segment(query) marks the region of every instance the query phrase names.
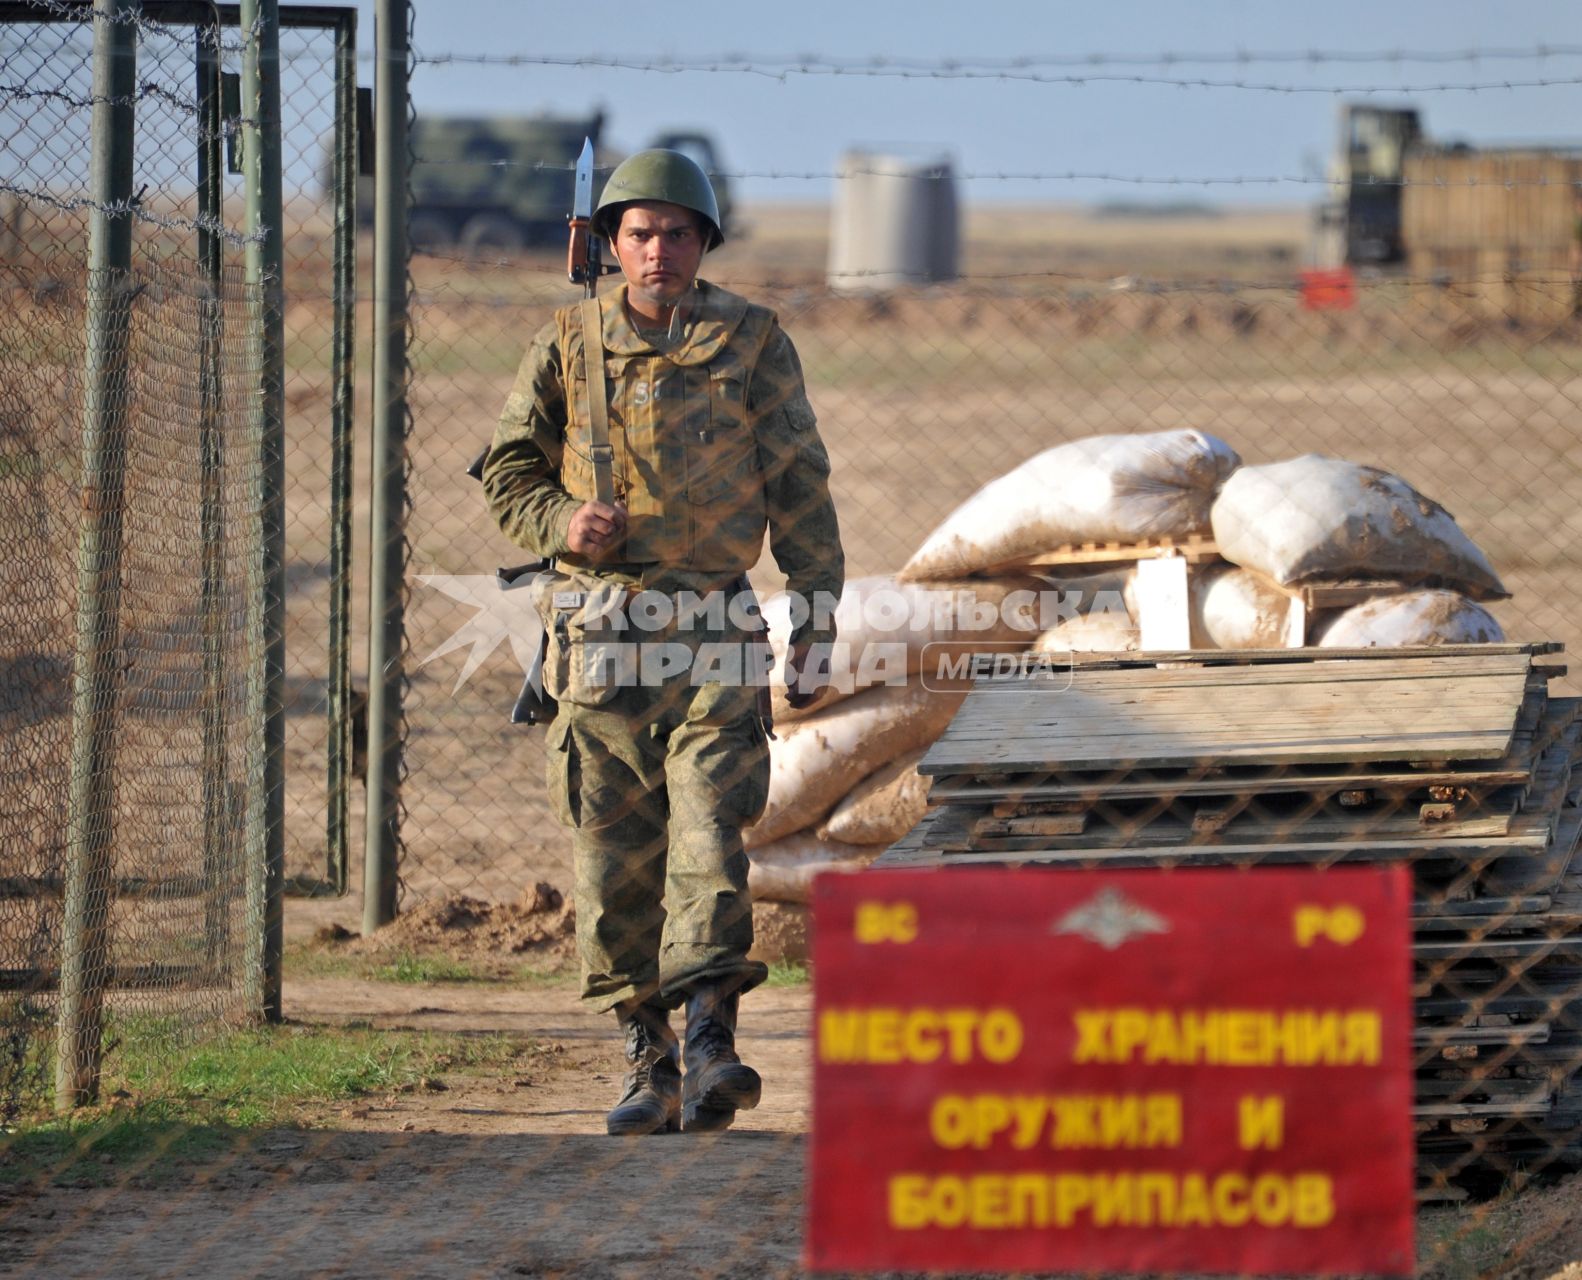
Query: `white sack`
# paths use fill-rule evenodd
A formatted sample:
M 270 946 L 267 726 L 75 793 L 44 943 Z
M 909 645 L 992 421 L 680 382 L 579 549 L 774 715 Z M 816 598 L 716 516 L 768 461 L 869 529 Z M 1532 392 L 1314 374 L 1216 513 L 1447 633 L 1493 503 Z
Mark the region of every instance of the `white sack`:
M 1131 543 L 1158 537 L 1184 538 L 1209 531 L 1209 509 L 1219 488 L 1240 464 L 1239 456 L 1224 442 L 1196 430 L 1090 437 L 1048 449 L 982 487 L 944 520 L 902 569 L 900 577 L 908 581 L 963 577 L 991 566 L 1027 558 L 1066 544 L 1090 541 Z
M 797 832 L 752 851 L 750 855 L 749 890 L 754 900 L 805 904 L 811 901 L 812 879 L 823 872 L 849 872 L 865 869 L 883 850 L 878 846 L 858 846 L 822 839 L 809 832 Z
M 784 701 L 785 651 L 791 629 L 791 599 L 784 591 L 769 597 L 761 603 L 777 665 L 771 680 L 775 724 L 798 721 L 853 693 L 897 676 L 919 672 L 926 646 L 940 644 L 982 644 L 995 651 L 1024 646 L 1038 631 L 1036 592 L 1046 585 L 1033 578 L 1014 578 L 953 582 L 902 583 L 893 574 L 848 579 L 832 616 L 837 636 L 831 663 L 831 687 L 815 707 L 795 711 Z
M 1293 598 L 1268 580 L 1246 569 L 1227 568 L 1218 573 L 1204 576 L 1204 585 L 1193 593 L 1193 646 L 1224 649 L 1284 648 Z
M 1456 593 L 1444 590 L 1429 590 L 1375 598 L 1339 613 L 1320 630 L 1316 646 L 1323 648 L 1360 648 L 1504 642 L 1504 634 L 1498 622 L 1481 606 Z
M 856 845 L 890 845 L 904 837 L 926 813 L 930 779 L 918 773 L 917 766 L 928 748 L 924 747 L 909 752 L 866 777 L 842 800 L 818 830 L 819 837 Z
M 770 781 L 768 803 L 760 819 L 742 833 L 748 849 L 754 849 L 820 822 L 849 790 L 854 782 L 908 751 L 932 743 L 946 727 L 967 694 L 968 682 L 959 682 L 955 688 L 941 693 L 915 684 L 874 687 L 777 731 L 778 738 L 770 742 Z
M 1242 468 L 1226 482 L 1212 509 L 1213 533 L 1222 554 L 1233 563 L 1262 572 L 1284 586 L 1319 580 L 1392 579 L 1408 583 L 1453 587 L 1478 599 L 1504 598 L 1508 594 L 1482 552 L 1464 534 L 1449 513 L 1396 476 L 1378 469 L 1313 454 L 1275 464 Z
M 1041 652 L 1129 652 L 1139 649 L 1140 633 L 1131 619 L 1114 612 L 1103 612 L 1072 618 L 1042 633 L 1033 648 Z

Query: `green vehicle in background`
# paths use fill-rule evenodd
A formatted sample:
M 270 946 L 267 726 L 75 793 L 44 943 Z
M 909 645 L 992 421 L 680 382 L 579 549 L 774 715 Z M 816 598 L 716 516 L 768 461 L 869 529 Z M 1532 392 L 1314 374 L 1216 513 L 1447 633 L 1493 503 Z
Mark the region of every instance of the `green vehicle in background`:
M 597 162 L 595 200 L 609 172 L 624 156 L 603 145 L 604 114 L 597 112 L 585 117 L 417 117 L 411 128 L 410 212 L 409 237 L 415 249 L 457 249 L 468 255 L 508 253 L 527 248 L 563 245 L 573 192 L 573 165 L 586 137 L 593 141 Z M 717 194 L 727 234 L 731 233 L 730 190 L 711 137 L 698 132 L 670 131 L 657 136 L 647 145 L 682 151 L 708 172 Z M 364 214 L 371 222 L 371 206 Z

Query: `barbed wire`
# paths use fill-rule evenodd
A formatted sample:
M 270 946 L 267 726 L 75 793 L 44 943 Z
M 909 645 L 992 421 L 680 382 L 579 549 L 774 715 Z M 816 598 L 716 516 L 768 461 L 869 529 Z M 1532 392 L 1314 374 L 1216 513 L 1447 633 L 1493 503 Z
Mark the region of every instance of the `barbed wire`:
M 1168 67 L 1184 65 L 1251 65 L 1260 63 L 1326 65 L 1398 63 L 1478 63 L 1486 61 L 1527 61 L 1582 56 L 1582 44 L 1539 44 L 1531 46 L 1502 46 L 1440 50 L 1398 48 L 1386 50 L 1282 50 L 1258 51 L 1243 49 L 1198 52 L 1166 51 L 1154 54 L 1095 52 L 1083 54 L 1055 53 L 986 57 L 954 55 L 931 58 L 914 58 L 875 54 L 861 57 L 843 57 L 807 52 L 771 55 L 731 51 L 689 59 L 660 59 L 656 61 L 706 65 L 750 65 L 792 67 L 936 69 L 1015 70 L 1043 67 Z M 482 55 L 494 59 L 512 55 Z
M 243 32 L 240 23 L 226 25 L 243 34 L 243 41 L 226 42 L 217 13 L 213 22 L 192 22 L 166 23 L 147 15 L 140 6 L 106 13 L 96 12 L 91 3 L 69 0 L 28 0 L 29 6 L 39 11 L 37 22 L 44 24 L 52 17 L 87 26 L 96 20 L 134 27 L 143 36 L 153 35 L 188 40 L 195 30 L 207 47 L 227 52 L 243 52 L 247 34 L 256 35 L 261 19 L 255 22 L 251 32 Z
M 62 197 L 46 192 L 0 181 L 0 194 L 12 195 L 26 201 L 44 204 L 63 212 L 98 211 L 113 217 L 129 217 L 136 221 L 163 229 L 190 232 L 203 232 L 217 236 L 234 245 L 261 243 L 265 237 L 265 232 L 248 233 L 235 230 L 217 219 L 205 216 L 188 217 L 155 213 L 142 207 L 137 201 L 103 203 L 87 197 Z
M 1036 269 L 1000 272 L 962 272 L 948 280 L 933 283 L 930 288 L 948 288 L 982 282 L 1005 282 L 1021 280 L 1054 280 L 1102 287 L 1106 292 L 1152 294 L 1174 292 L 1195 292 L 1229 296 L 1241 292 L 1299 293 L 1303 286 L 1300 270 L 1282 276 L 1257 279 L 1198 279 L 1160 278 L 1131 274 L 1119 275 L 1056 269 Z M 1360 272 L 1352 270 L 1352 284 L 1361 293 L 1396 289 L 1443 290 L 1500 285 L 1520 287 L 1570 287 L 1578 281 L 1569 274 L 1514 277 L 1504 272 L 1450 274 L 1437 272 L 1429 276 Z M 561 281 L 569 293 L 577 288 L 566 281 L 563 263 L 549 261 L 552 251 L 545 249 L 543 265 L 522 257 L 452 254 L 438 249 L 413 247 L 412 258 L 464 268 L 469 272 L 511 270 L 519 275 Z M 826 289 L 822 271 L 815 282 L 770 276 L 754 279 L 723 272 L 718 278 L 756 289 Z M 470 296 L 464 301 L 486 305 L 529 307 L 547 305 L 540 299 Z M 893 279 L 897 273 L 888 269 L 859 269 L 838 272 L 840 280 Z M 414 293 L 414 303 L 433 303 L 436 291 L 429 289 Z
M 805 51 L 775 54 L 728 51 L 688 58 L 593 55 L 569 55 L 553 59 L 540 53 L 412 52 L 412 65 L 463 65 L 517 67 L 535 65 L 597 66 L 654 71 L 760 71 L 772 75 L 819 74 L 908 73 L 926 77 L 980 75 L 987 77 L 1046 68 L 1170 68 L 1186 66 L 1251 66 L 1261 64 L 1323 66 L 1402 64 L 1477 64 L 1502 61 L 1537 62 L 1582 57 L 1582 44 L 1541 42 L 1522 46 L 1478 46 L 1450 49 L 1400 47 L 1368 50 L 1308 49 L 1163 51 L 1152 53 L 1101 51 L 1082 53 L 1047 53 L 1000 56 L 944 55 L 937 57 L 907 57 L 884 54 L 845 56 Z M 145 33 L 186 37 L 194 26 L 213 48 L 242 53 L 245 42 L 225 42 L 220 28 L 204 23 L 167 24 L 137 9 L 105 16 L 111 21 L 133 25 Z M 43 22 L 46 15 L 89 25 L 95 16 L 90 4 L 68 0 L 30 0 Z M 307 50 L 281 50 L 282 61 L 314 56 Z M 365 48 L 357 53 L 360 63 L 377 61 L 377 52 Z M 1394 90 L 1358 88 L 1304 91 L 1381 92 Z M 1503 82 L 1484 86 L 1428 86 L 1450 88 L 1506 87 Z
M 940 65 L 922 69 L 866 64 L 843 66 L 828 62 L 790 62 L 783 65 L 727 61 L 629 58 L 601 55 L 491 54 L 457 54 L 413 55 L 413 65 L 459 65 L 619 70 L 668 75 L 699 73 L 757 76 L 784 82 L 793 77 L 842 77 L 942 81 L 1000 81 L 1076 87 L 1110 83 L 1193 89 L 1225 89 L 1283 94 L 1355 95 L 1415 95 L 1450 92 L 1478 92 L 1582 85 L 1582 77 L 1570 76 L 1453 83 L 1409 84 L 1309 85 L 1230 79 L 1113 73 L 1059 74 L 1009 68 L 996 69 Z
M 889 55 L 839 56 L 809 52 L 768 54 L 727 51 L 687 58 L 619 56 L 614 59 L 620 65 L 635 63 L 679 70 L 744 69 L 859 72 L 869 70 L 932 72 L 940 71 L 993 73 L 1051 67 L 1171 67 L 1197 65 L 1237 65 L 1274 64 L 1343 65 L 1480 63 L 1487 61 L 1539 61 L 1582 56 L 1582 44 L 1539 44 L 1534 46 L 1473 48 L 1453 50 L 1320 50 L 1173 52 L 1142 54 L 1096 52 L 1084 54 L 1040 54 L 987 57 L 950 55 L 933 58 L 912 58 Z M 415 62 L 512 66 L 528 65 L 545 56 L 539 53 L 417 53 Z M 611 55 L 573 55 L 566 60 L 582 63 L 601 63 Z
M 948 165 L 924 165 L 905 176 L 916 178 L 949 177 L 962 181 L 1020 181 L 1039 182 L 1094 181 L 1137 185 L 1226 186 L 1262 186 L 1283 185 L 1328 186 L 1336 184 L 1384 188 L 1429 187 L 1433 188 L 1495 186 L 1510 190 L 1519 187 L 1570 187 L 1575 184 L 1569 179 L 1551 179 L 1547 174 L 1537 178 L 1481 179 L 1469 175 L 1466 179 L 1432 179 L 1384 178 L 1366 175 L 1338 179 L 1319 175 L 1281 174 L 1274 175 L 1170 176 L 1129 175 L 1103 171 L 1061 170 L 956 170 Z M 860 176 L 896 177 L 895 170 L 865 166 L 855 166 L 839 170 L 758 169 L 750 170 L 710 170 L 710 177 L 737 180 L 831 181 Z M 574 162 L 494 160 L 428 157 L 414 156 L 415 163 L 424 167 L 487 167 L 492 169 L 555 173 L 574 172 Z M 1562 148 L 1542 147 L 1543 152 L 1582 158 L 1582 145 Z M 596 166 L 595 174 L 610 174 L 612 166 Z M 1487 156 L 1490 149 L 1479 148 L 1476 155 Z
M 8 98 L 15 101 L 50 101 L 76 108 L 88 109 L 97 105 L 122 106 L 134 106 L 151 99 L 195 116 L 200 112 L 197 102 L 153 81 L 145 80 L 140 83 L 136 92 L 129 95 L 81 95 L 54 88 L 31 88 L 19 85 L 0 83 L 0 99 Z
M 988 57 L 903 58 L 884 55 L 845 57 L 818 54 L 762 55 L 727 52 L 687 59 L 623 57 L 614 60 L 622 66 L 642 64 L 635 69 L 662 69 L 676 72 L 759 69 L 772 74 L 859 74 L 869 71 L 904 71 L 925 77 L 937 72 L 970 72 L 988 76 L 1047 67 L 1084 68 L 1281 65 L 1473 64 L 1501 61 L 1546 61 L 1582 57 L 1582 45 L 1539 45 L 1530 47 L 1448 50 L 1310 51 L 1275 51 L 1165 52 L 1149 55 L 1106 53 Z M 542 53 L 482 53 L 452 51 L 433 53 L 413 52 L 411 65 L 520 67 L 543 64 Z M 609 55 L 566 55 L 556 65 L 606 65 Z M 310 50 L 282 48 L 281 62 L 315 57 Z M 185 33 L 188 28 L 166 26 L 145 19 L 140 25 L 158 33 Z M 376 50 L 359 49 L 356 60 L 365 65 L 379 61 Z M 217 47 L 230 52 L 242 52 L 243 43 L 221 43 Z M 204 39 L 214 42 L 213 29 L 204 27 Z

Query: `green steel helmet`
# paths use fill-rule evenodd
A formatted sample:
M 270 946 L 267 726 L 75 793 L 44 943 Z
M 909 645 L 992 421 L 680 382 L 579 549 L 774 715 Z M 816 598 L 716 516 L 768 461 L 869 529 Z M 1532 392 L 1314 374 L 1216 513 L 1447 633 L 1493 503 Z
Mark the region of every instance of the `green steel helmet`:
M 701 215 L 706 223 L 705 250 L 712 250 L 724 242 L 716 197 L 708 176 L 694 160 L 679 151 L 655 148 L 637 152 L 622 162 L 611 174 L 605 185 L 592 219 L 594 230 L 608 240 L 614 240 L 623 206 L 635 201 L 661 201 L 687 208 Z

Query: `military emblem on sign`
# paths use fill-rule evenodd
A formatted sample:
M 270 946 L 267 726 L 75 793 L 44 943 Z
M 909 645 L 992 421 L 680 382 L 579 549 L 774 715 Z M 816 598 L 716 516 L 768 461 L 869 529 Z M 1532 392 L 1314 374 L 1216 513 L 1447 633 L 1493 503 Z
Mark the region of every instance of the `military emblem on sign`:
M 1089 901 L 1060 917 L 1050 929 L 1054 934 L 1076 934 L 1096 943 L 1108 950 L 1113 950 L 1139 935 L 1170 932 L 1170 925 L 1164 918 L 1140 905 L 1113 888 L 1104 888 Z

